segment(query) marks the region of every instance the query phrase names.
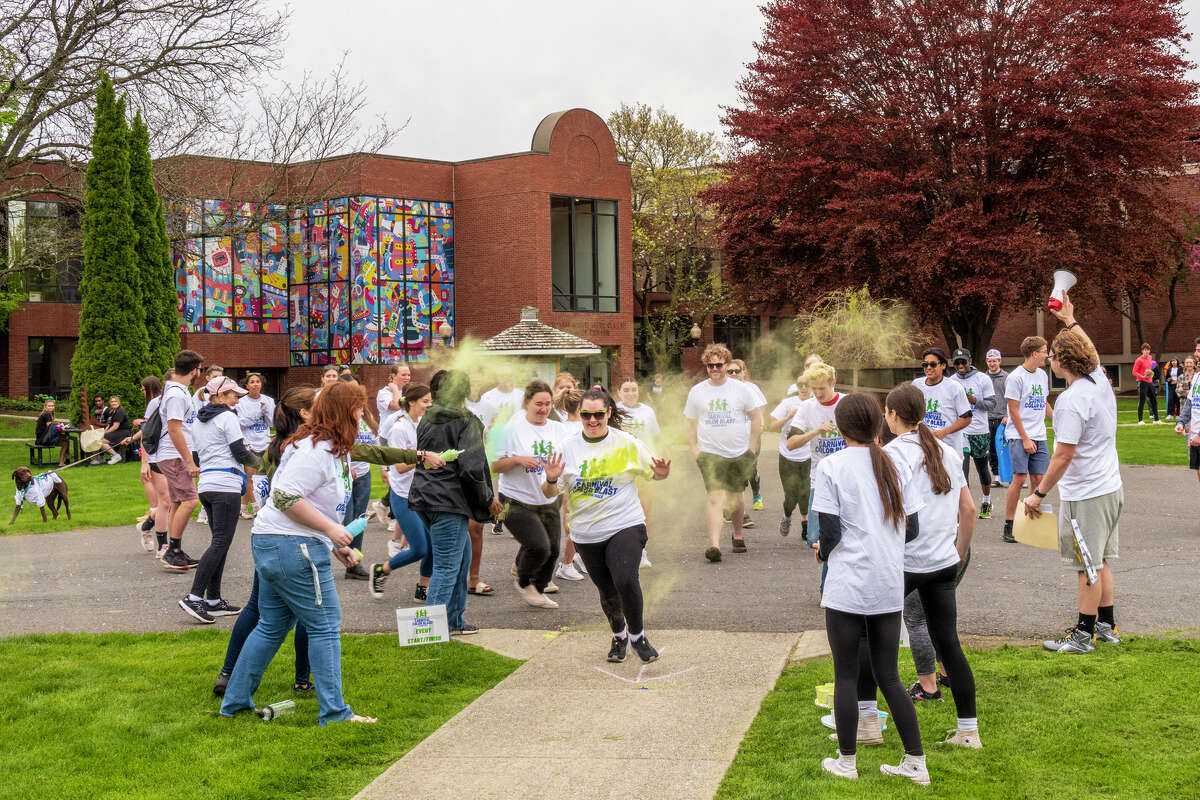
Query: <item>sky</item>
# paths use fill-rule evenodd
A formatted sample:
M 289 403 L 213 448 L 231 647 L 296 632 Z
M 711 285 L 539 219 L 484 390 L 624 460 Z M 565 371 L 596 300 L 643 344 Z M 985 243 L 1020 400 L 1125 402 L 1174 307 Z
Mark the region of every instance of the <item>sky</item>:
M 545 115 L 568 108 L 586 107 L 605 117 L 623 102 L 663 106 L 690 128 L 721 133 L 720 106 L 737 103 L 736 84 L 753 58 L 762 20 L 758 0 L 613 0 L 585 3 L 562 0 L 448 0 L 419 3 L 391 0 L 292 0 L 282 78 L 298 82 L 307 70 L 319 76 L 332 70 L 345 52 L 348 77 L 365 84 L 371 114 L 384 114 L 391 125 L 407 124 L 385 152 L 398 155 L 447 160 L 460 160 L 527 150 L 535 127 Z M 1200 62 L 1200 0 L 1184 0 L 1192 62 Z M 1193 69 L 1192 78 L 1200 82 L 1200 69 Z

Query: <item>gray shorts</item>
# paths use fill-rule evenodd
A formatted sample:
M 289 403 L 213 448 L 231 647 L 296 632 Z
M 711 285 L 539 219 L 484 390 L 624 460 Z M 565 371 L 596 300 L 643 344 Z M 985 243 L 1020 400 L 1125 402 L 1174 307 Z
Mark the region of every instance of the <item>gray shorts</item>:
M 1048 444 L 1046 440 L 1035 441 L 1036 453 L 1030 454 L 1025 452 L 1021 439 L 1008 439 L 1010 458 L 1012 469 L 1014 475 L 1044 475 L 1048 469 L 1050 458 Z
M 1084 500 L 1074 501 L 1062 501 L 1059 511 L 1059 539 L 1062 562 L 1074 571 L 1081 571 L 1085 568 L 1076 553 L 1074 536 L 1071 519 L 1076 519 L 1095 568 L 1100 569 L 1103 561 L 1118 558 L 1119 533 L 1118 524 L 1123 505 L 1123 488 L 1113 492 Z

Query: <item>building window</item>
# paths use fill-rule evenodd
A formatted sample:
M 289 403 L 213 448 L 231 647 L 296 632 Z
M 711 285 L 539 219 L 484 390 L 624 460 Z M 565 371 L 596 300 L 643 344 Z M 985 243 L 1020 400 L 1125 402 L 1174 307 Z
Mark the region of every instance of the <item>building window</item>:
M 570 311 L 612 313 L 619 310 L 617 205 L 616 201 L 553 196 L 550 200 L 553 307 L 554 311 Z
M 27 299 L 33 302 L 80 302 L 79 286 L 82 264 L 80 257 L 63 256 L 78 248 L 81 234 L 80 217 L 77 209 L 54 202 L 22 201 L 8 202 L 5 223 L 8 264 L 20 270 Z
M 713 342 L 723 344 L 729 348 L 735 358 L 740 358 L 744 360 L 751 360 L 751 352 L 758 333 L 758 319 L 741 315 L 715 315 L 713 319 Z

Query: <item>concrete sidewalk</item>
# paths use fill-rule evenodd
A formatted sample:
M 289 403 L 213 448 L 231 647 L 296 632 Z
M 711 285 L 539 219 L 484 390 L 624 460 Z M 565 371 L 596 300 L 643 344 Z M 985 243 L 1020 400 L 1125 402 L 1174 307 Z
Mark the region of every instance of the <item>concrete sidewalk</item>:
M 432 734 L 359 793 L 357 798 L 436 797 L 621 800 L 631 795 L 680 800 L 708 800 L 714 795 L 749 726 L 789 658 L 819 656 L 821 634 L 735 633 L 690 630 L 650 631 L 661 658 L 645 666 L 631 650 L 624 664 L 609 664 L 605 659 L 609 643 L 608 631 L 593 630 L 525 640 L 521 644 L 535 652 L 526 663 Z

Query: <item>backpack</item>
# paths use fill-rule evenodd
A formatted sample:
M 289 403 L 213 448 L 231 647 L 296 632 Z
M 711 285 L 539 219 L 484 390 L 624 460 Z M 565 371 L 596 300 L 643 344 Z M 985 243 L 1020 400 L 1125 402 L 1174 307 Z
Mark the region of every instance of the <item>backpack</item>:
M 160 440 L 164 430 L 162 415 L 162 409 L 168 387 L 163 391 L 159 406 L 153 415 L 145 421 L 142 427 L 142 447 L 148 455 L 154 455 L 157 451 Z

